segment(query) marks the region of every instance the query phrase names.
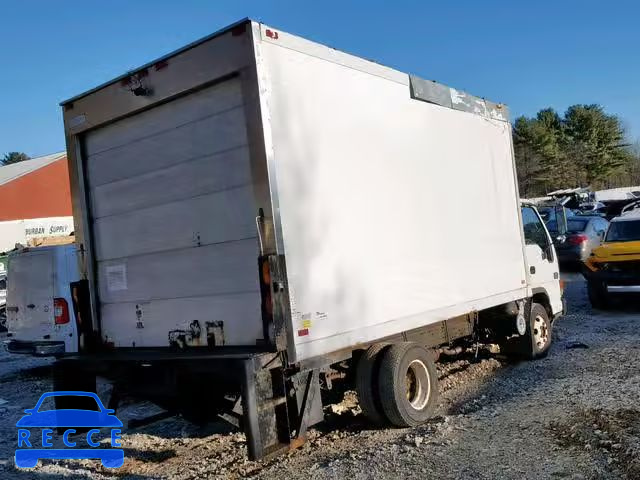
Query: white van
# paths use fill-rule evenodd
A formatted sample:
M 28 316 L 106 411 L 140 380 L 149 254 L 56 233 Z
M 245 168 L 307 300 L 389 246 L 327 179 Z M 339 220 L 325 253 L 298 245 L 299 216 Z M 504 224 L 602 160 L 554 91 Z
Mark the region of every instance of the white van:
M 79 281 L 78 263 L 75 244 L 20 249 L 9 255 L 8 268 L 7 302 L 6 306 L 8 338 L 4 345 L 9 352 L 42 356 L 58 355 L 78 352 L 78 331 L 75 311 L 72 300 L 71 283 Z

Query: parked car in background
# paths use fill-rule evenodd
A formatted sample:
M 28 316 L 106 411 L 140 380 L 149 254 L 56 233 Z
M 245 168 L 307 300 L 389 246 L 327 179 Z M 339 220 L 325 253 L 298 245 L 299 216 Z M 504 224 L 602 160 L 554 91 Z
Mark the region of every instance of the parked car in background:
M 547 226 L 553 238 L 555 248 L 560 262 L 566 264 L 574 263 L 574 264 L 586 262 L 594 248 L 598 247 L 602 241 L 609 225 L 609 222 L 601 216 L 594 216 L 578 215 L 567 218 L 567 231 L 563 234 L 559 233 L 555 221 L 548 222 Z
M 5 273 L 1 272 L 0 273 L 0 306 L 2 306 L 6 303 L 7 285 L 7 277 Z
M 45 356 L 78 352 L 78 327 L 72 299 L 71 282 L 78 282 L 79 276 L 75 244 L 63 245 L 21 249 L 9 255 L 8 268 L 8 276 L 10 280 L 8 284 L 6 311 L 7 317 L 8 341 L 4 344 L 9 352 Z
M 627 294 L 640 293 L 640 208 L 622 214 L 612 220 L 602 245 L 595 249 L 585 264 L 584 275 L 587 281 L 589 299 L 594 308 L 605 308 L 609 306 L 611 294 Z

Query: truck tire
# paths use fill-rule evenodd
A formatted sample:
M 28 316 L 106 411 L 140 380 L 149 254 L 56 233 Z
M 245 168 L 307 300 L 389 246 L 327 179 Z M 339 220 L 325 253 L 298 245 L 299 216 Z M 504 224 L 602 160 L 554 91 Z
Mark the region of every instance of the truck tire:
M 531 307 L 530 320 L 528 323 L 528 331 L 526 336 L 530 336 L 531 350 L 529 356 L 532 359 L 545 357 L 548 353 L 552 339 L 552 324 L 549 318 L 548 313 L 544 306 L 534 302 Z
M 393 345 L 383 352 L 379 373 L 379 394 L 384 414 L 393 425 L 400 427 L 412 427 L 423 423 L 431 417 L 437 403 L 438 392 L 436 367 L 428 350 L 415 343 L 399 343 Z
M 548 313 L 543 305 L 536 303 L 532 303 L 531 306 L 525 334 L 521 336 L 517 336 L 509 339 L 500 346 L 503 353 L 509 356 L 528 360 L 532 360 L 545 357 L 548 353 L 551 344 L 552 332 L 552 325 L 549 319 Z
M 599 282 L 587 281 L 587 291 L 589 300 L 593 308 L 597 309 L 606 310 L 609 306 L 610 302 L 609 301 L 608 293 L 603 285 Z
M 358 396 L 359 404 L 365 417 L 372 423 L 378 425 L 383 425 L 388 422 L 383 412 L 378 391 L 378 373 L 382 355 L 386 349 L 391 346 L 388 344 L 380 343 L 370 346 L 360 359 L 357 366 L 356 377 L 356 391 Z

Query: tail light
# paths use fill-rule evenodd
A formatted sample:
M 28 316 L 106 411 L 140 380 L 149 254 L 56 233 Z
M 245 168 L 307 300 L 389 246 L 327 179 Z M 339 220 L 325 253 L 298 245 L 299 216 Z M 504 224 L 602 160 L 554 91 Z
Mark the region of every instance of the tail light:
M 272 317 L 273 312 L 271 294 L 271 278 L 269 261 L 267 256 L 265 256 L 260 259 L 260 273 L 261 287 L 263 303 L 263 311 L 268 317 Z
M 588 241 L 588 236 L 583 234 L 578 234 L 580 235 L 573 235 L 569 237 L 568 238 L 568 243 L 571 245 L 580 245 Z
M 68 305 L 66 300 L 62 298 L 54 298 L 54 314 L 55 324 L 66 324 L 70 322 L 69 310 Z

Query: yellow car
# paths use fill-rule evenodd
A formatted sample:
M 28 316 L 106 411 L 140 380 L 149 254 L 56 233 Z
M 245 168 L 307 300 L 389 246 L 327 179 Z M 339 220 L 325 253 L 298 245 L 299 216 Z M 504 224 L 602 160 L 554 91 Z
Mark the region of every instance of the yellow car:
M 640 207 L 624 213 L 612 220 L 602 243 L 599 247 L 595 248 L 585 263 L 584 274 L 587 281 L 589 299 L 594 308 L 607 308 L 612 294 L 619 294 L 640 293 Z

